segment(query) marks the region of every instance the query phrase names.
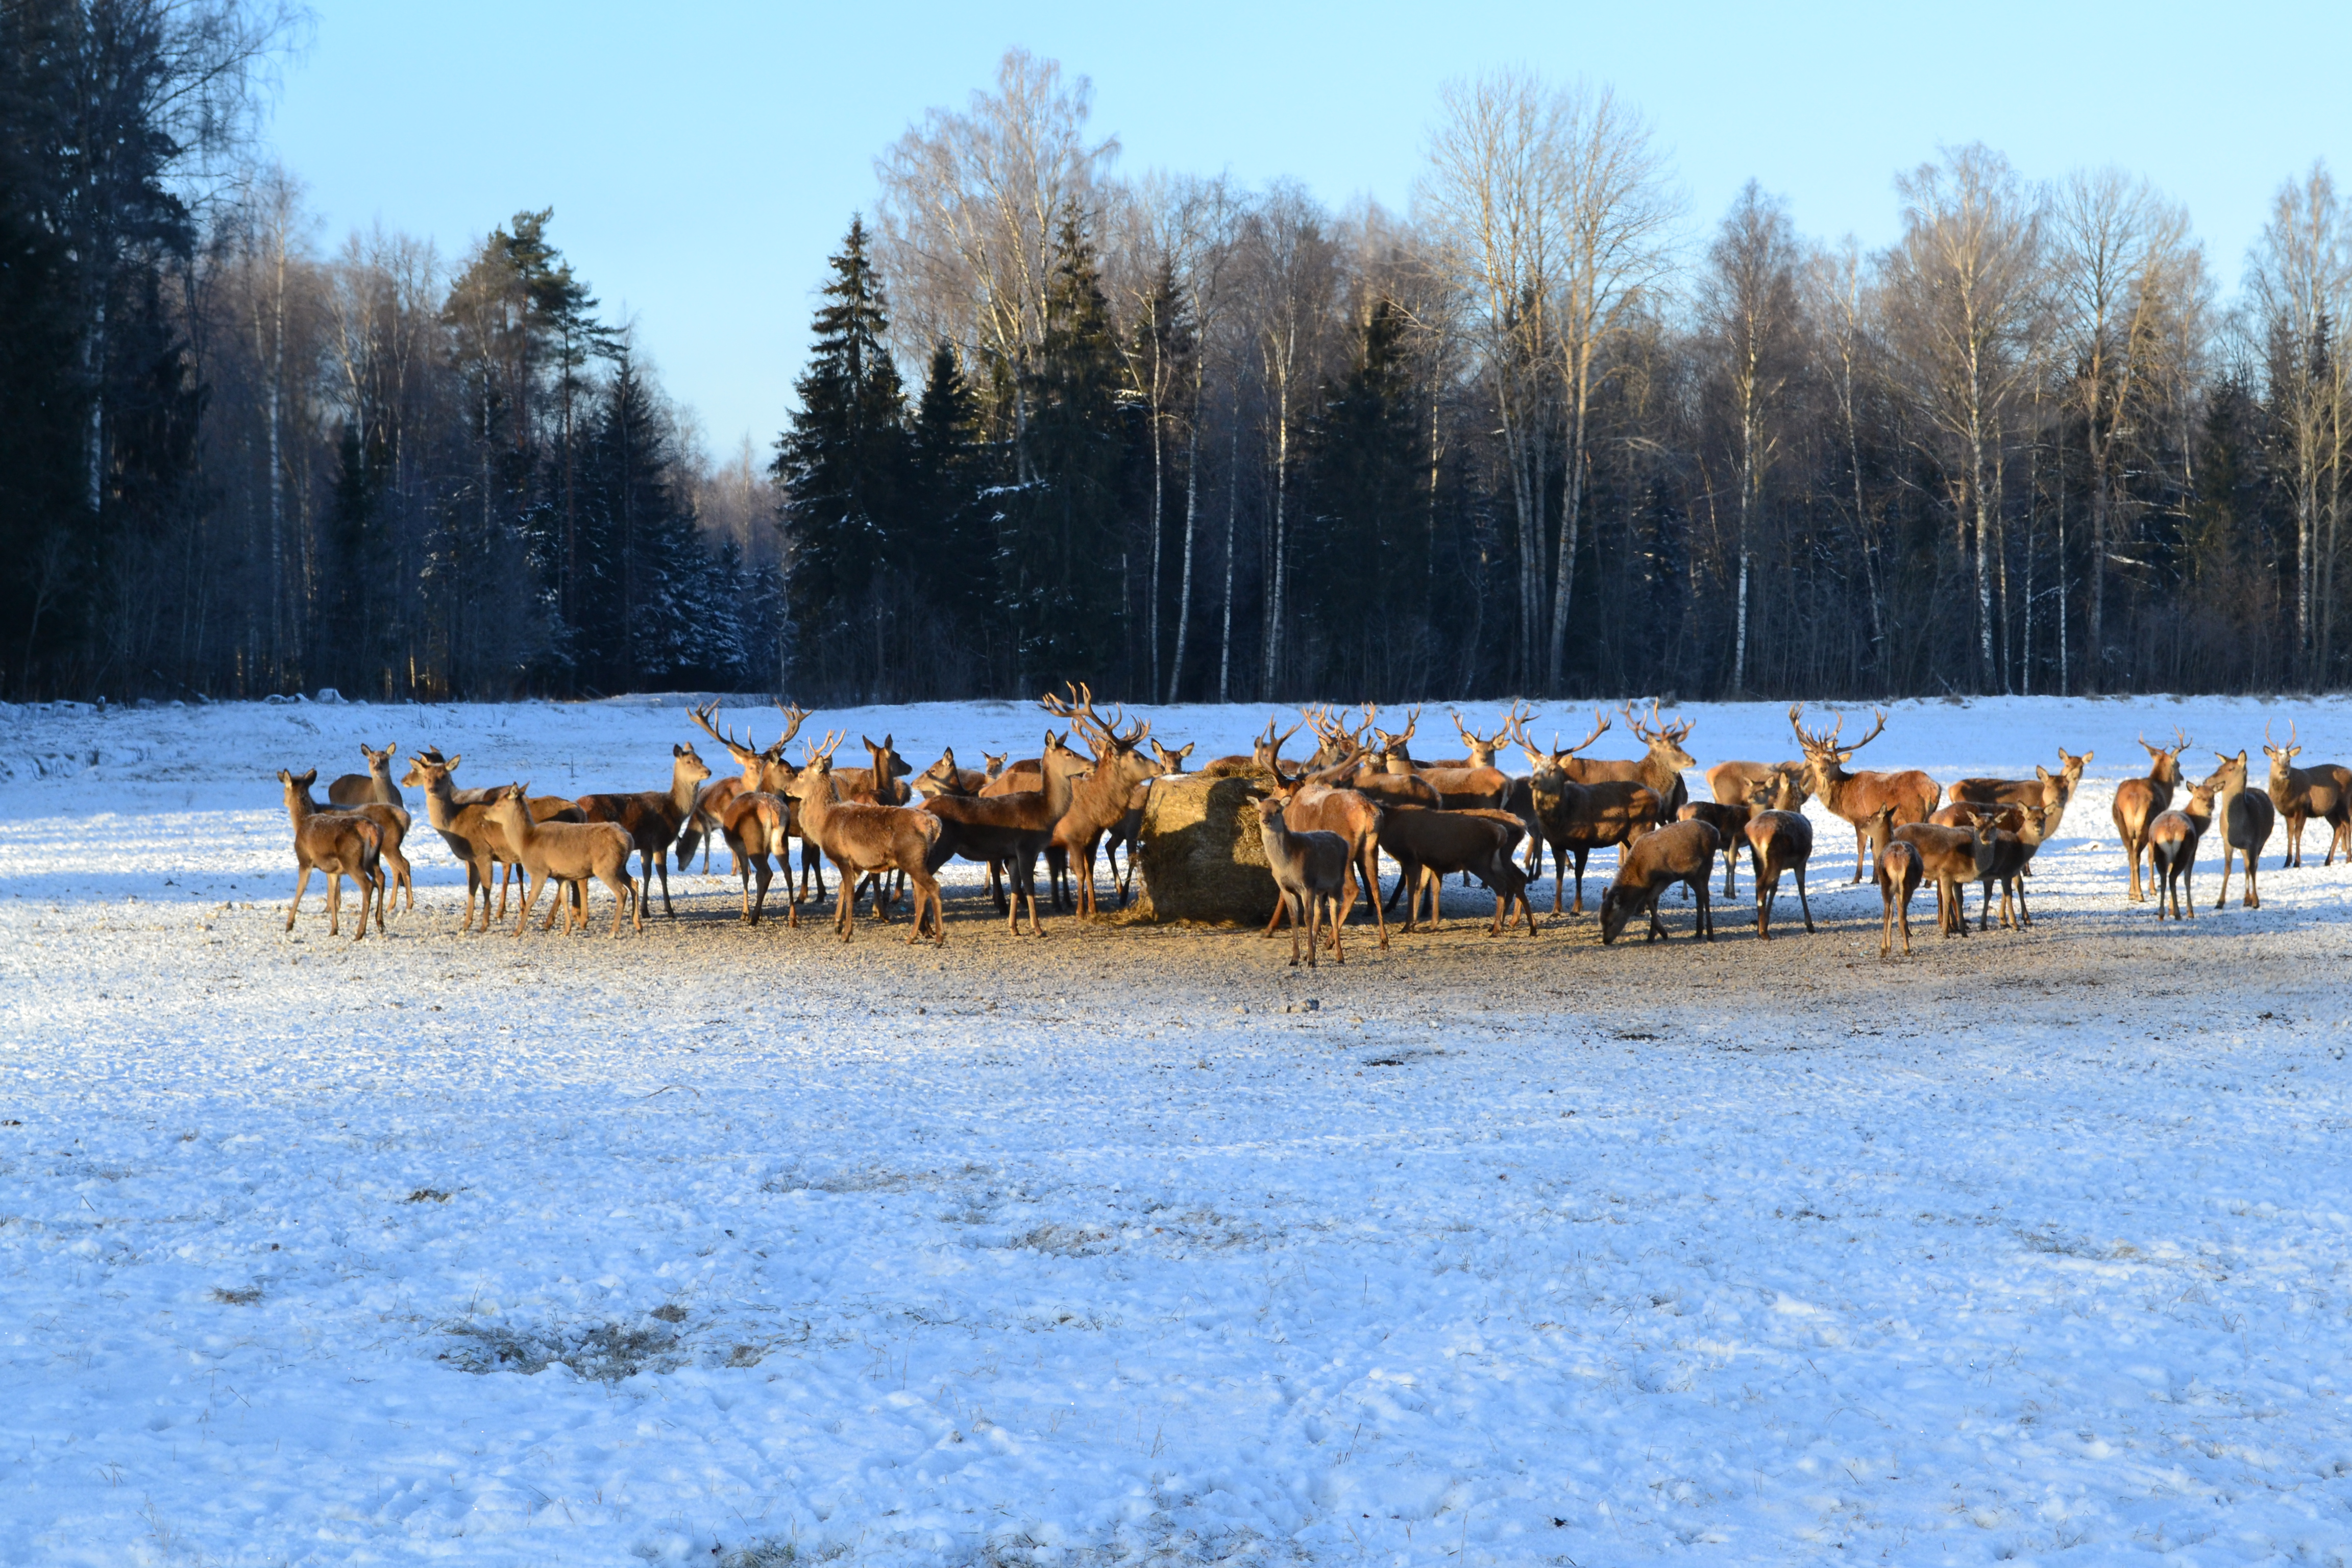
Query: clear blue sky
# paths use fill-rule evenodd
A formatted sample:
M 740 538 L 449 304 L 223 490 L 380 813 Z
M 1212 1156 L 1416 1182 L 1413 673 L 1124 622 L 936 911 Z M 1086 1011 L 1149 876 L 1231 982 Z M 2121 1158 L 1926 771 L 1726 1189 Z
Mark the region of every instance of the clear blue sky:
M 289 68 L 273 132 L 281 158 L 307 181 L 331 242 L 374 220 L 436 238 L 450 255 L 520 207 L 554 206 L 553 236 L 614 314 L 628 311 L 675 397 L 696 407 L 722 453 L 747 431 L 763 449 L 785 417 L 822 263 L 854 210 L 871 205 L 873 157 L 929 105 L 961 104 L 1016 43 L 1094 79 L 1097 130 L 1122 139 L 1121 168 L 1229 169 L 1246 183 L 1290 174 L 1337 205 L 1360 195 L 1404 205 L 1442 81 L 1504 62 L 1609 81 L 1649 115 L 1674 153 L 1696 226 L 1712 222 L 1748 176 L 1788 197 L 1804 232 L 1885 243 L 1897 222 L 1891 176 L 1950 142 L 1986 141 L 2033 178 L 2111 161 L 2147 174 L 2188 207 L 2228 290 L 2276 186 L 2319 157 L 2352 176 L 2352 124 L 2339 75 L 2352 50 L 2352 5 L 1749 5 L 1286 4 L 841 4 L 312 0 L 320 20 L 310 55 Z

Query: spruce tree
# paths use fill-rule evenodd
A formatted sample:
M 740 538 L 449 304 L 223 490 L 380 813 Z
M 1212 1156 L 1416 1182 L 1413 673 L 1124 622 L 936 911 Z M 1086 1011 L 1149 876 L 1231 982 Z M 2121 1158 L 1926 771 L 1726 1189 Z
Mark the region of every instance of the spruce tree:
M 796 386 L 799 401 L 772 470 L 777 479 L 786 557 L 786 593 L 796 658 L 804 660 L 867 608 L 891 565 L 907 483 L 908 448 L 904 389 L 887 348 L 887 306 L 883 282 L 871 258 L 863 218 L 854 218 L 814 320 L 814 353 Z
M 1107 679 L 1124 640 L 1124 537 L 1132 423 L 1122 407 L 1117 346 L 1093 249 L 1075 208 L 1063 214 L 1045 302 L 1043 338 L 1027 374 L 1029 414 L 1024 447 L 1033 479 L 1006 507 L 999 595 L 1016 642 L 1019 681 L 1025 686 L 1037 678 Z
M 974 447 L 979 414 L 976 396 L 961 372 L 954 349 L 943 341 L 934 351 L 910 431 L 910 482 L 904 519 L 904 553 L 928 608 L 971 635 L 979 633 L 992 602 L 994 574 L 992 529 L 976 493 L 982 479 L 982 458 Z
M 1328 667 L 1310 675 L 1339 682 L 1348 671 L 1368 668 L 1369 643 L 1421 622 L 1429 606 L 1426 574 L 1399 568 L 1423 561 L 1428 494 L 1418 411 L 1406 353 L 1404 319 L 1388 300 L 1376 300 L 1362 327 L 1353 363 L 1344 378 L 1324 388 L 1322 405 L 1309 430 L 1305 494 L 1311 498 L 1310 523 L 1298 541 L 1297 606 L 1302 625 L 1316 627 Z

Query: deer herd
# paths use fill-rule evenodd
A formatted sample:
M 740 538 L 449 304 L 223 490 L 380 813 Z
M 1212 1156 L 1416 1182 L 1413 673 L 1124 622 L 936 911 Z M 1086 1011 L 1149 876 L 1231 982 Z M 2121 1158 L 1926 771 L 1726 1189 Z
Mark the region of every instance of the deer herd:
M 1843 719 L 1808 730 L 1801 705 L 1788 710 L 1801 758 L 1776 762 L 1723 761 L 1703 771 L 1711 801 L 1688 798 L 1692 721 L 1665 721 L 1657 704 L 1619 711 L 1645 754 L 1622 762 L 1582 756 L 1615 722 L 1596 710 L 1591 733 L 1572 746 L 1538 744 L 1520 704 L 1485 734 L 1453 718 L 1465 754 L 1427 761 L 1411 754 L 1421 710 L 1390 731 L 1377 709 L 1307 708 L 1286 731 L 1271 721 L 1248 752 L 1210 761 L 1202 774 L 1247 780 L 1265 864 L 1279 896 L 1265 935 L 1290 924 L 1293 963 L 1345 959 L 1341 935 L 1360 900 L 1381 948 L 1399 901 L 1404 932 L 1439 924 L 1439 891 L 1449 876 L 1481 882 L 1496 899 L 1488 933 L 1538 930 L 1528 890 L 1551 856 L 1551 914 L 1581 915 L 1588 856 L 1615 847 L 1616 872 L 1598 901 L 1601 941 L 1612 944 L 1638 914 L 1651 941 L 1666 935 L 1660 898 L 1677 885 L 1694 906 L 1694 935 L 1714 940 L 1711 883 L 1720 856 L 1724 898 L 1737 898 L 1739 848 L 1749 860 L 1758 941 L 1769 941 L 1783 878 L 1791 882 L 1807 932 L 1816 930 L 1805 883 L 1814 839 L 1809 800 L 1855 830 L 1854 884 L 1870 876 L 1882 897 L 1881 958 L 1911 950 L 1909 904 L 1923 883 L 1932 888 L 1942 934 L 1967 936 L 1966 889 L 1981 889 L 1977 930 L 1990 931 L 1997 887 L 2003 929 L 2031 927 L 2025 884 L 2037 849 L 2056 833 L 2093 754 L 2064 752 L 2031 779 L 1964 778 L 1946 790 L 1922 770 L 1851 771 L 1847 764 L 1886 729 L 1885 711 L 1860 739 L 1843 739 Z M 299 877 L 286 927 L 291 931 L 312 871 L 326 875 L 330 934 L 339 936 L 344 878 L 359 890 L 356 942 L 399 895 L 413 913 L 406 788 L 423 791 L 427 823 L 467 872 L 464 931 L 504 920 L 512 882 L 522 876 L 515 936 L 547 893 L 542 929 L 585 930 L 591 881 L 614 896 L 613 934 L 643 929 L 655 881 L 673 918 L 667 872 L 722 842 L 740 889 L 742 922 L 759 924 L 777 868 L 785 876 L 787 924 L 827 897 L 824 865 L 835 868 L 835 934 L 848 942 L 866 900 L 885 921 L 911 886 L 908 942 L 947 939 L 939 870 L 953 858 L 986 866 L 990 892 L 1010 931 L 1043 936 L 1037 863 L 1046 863 L 1048 903 L 1085 917 L 1098 913 L 1097 855 L 1125 908 L 1154 782 L 1184 773 L 1192 745 L 1171 751 L 1120 709 L 1105 717 L 1084 685 L 1040 703 L 1066 730 L 1045 730 L 1039 756 L 961 767 L 951 750 L 918 774 L 892 743 L 861 737 L 866 766 L 835 767 L 842 731 L 786 752 L 811 715 L 787 705 L 782 732 L 765 746 L 719 727 L 716 701 L 688 717 L 741 772 L 718 779 L 690 742 L 675 742 L 666 788 L 566 797 L 533 795 L 523 782 L 467 790 L 454 782 L 462 756 L 416 751 L 395 783 L 394 747 L 362 747 L 368 771 L 334 779 L 323 807 L 310 797 L 317 773 L 280 771 Z M 2187 734 L 2147 750 L 2149 773 L 2120 783 L 2112 806 L 2132 902 L 2155 901 L 2158 919 L 2194 917 L 2189 875 L 2207 833 L 2219 832 L 2223 862 L 2219 910 L 2241 859 L 2244 907 L 2260 908 L 2259 859 L 2283 819 L 2283 868 L 2301 866 L 2305 828 L 2320 824 L 2352 860 L 2352 768 L 2296 763 L 2302 749 L 2292 727 L 2284 745 L 2265 732 L 2266 785 L 2252 789 L 2248 752 L 2214 752 L 2218 769 L 2183 792 Z M 1301 729 L 1312 729 L 1314 752 L 1295 763 L 1281 752 Z M 1505 772 L 1505 750 L 1517 748 L 1528 773 Z M 1381 857 L 1400 871 L 1383 898 Z

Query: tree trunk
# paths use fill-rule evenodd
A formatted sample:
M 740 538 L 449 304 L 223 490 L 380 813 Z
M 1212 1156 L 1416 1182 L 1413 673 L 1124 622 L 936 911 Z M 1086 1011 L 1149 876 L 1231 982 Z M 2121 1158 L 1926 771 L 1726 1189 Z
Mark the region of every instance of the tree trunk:
M 1591 345 L 1583 343 L 1577 351 L 1570 391 L 1571 404 L 1569 444 L 1553 598 L 1549 621 L 1548 686 L 1555 695 L 1563 689 L 1566 637 L 1573 587 L 1578 521 L 1580 510 L 1590 376 Z
M 1217 700 L 1221 703 L 1229 702 L 1234 598 L 1234 555 L 1237 512 L 1239 468 L 1238 464 L 1239 411 L 1237 392 L 1229 449 L 1228 478 L 1228 505 L 1224 533 L 1223 595 Z
M 1197 510 L 1199 445 L 1199 390 L 1196 384 L 1193 416 L 1188 437 L 1187 468 L 1182 563 L 1173 657 L 1169 674 L 1166 701 L 1176 702 L 1185 662 L 1192 601 Z

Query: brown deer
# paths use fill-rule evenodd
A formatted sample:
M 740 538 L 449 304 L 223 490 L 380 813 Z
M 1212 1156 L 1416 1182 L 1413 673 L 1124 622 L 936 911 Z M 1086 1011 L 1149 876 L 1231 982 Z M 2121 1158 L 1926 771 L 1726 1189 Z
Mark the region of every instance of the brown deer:
M 1406 900 L 1405 931 L 1413 931 L 1418 907 L 1426 892 L 1433 931 L 1442 926 L 1441 885 L 1445 876 L 1465 872 L 1478 879 L 1496 894 L 1496 907 L 1488 935 L 1499 935 L 1510 921 L 1514 902 L 1524 914 L 1529 936 L 1538 934 L 1525 891 L 1528 878 L 1513 858 L 1526 828 L 1510 814 L 1490 810 L 1448 811 L 1421 807 L 1382 811 L 1378 831 L 1380 847 L 1399 862 Z
M 1856 742 L 1842 747 L 1837 743 L 1844 718 L 1843 714 L 1828 731 L 1808 733 L 1801 725 L 1801 705 L 1791 705 L 1789 719 L 1805 753 L 1809 785 L 1830 812 L 1855 826 L 1858 857 L 1853 881 L 1859 883 L 1865 871 L 1866 823 L 1885 805 L 1895 806 L 1893 821 L 1898 825 L 1922 823 L 1936 810 L 1942 789 L 1922 770 L 1847 772 L 1843 765 L 1884 731 L 1887 718 L 1884 710 L 1877 710 L 1874 729 Z
M 380 864 L 381 835 L 375 822 L 355 813 L 319 811 L 310 798 L 309 788 L 317 777 L 315 768 L 298 775 L 282 769 L 278 772 L 290 819 L 299 877 L 284 929 L 292 931 L 310 879 L 314 869 L 328 876 L 327 900 L 331 936 L 340 936 L 341 881 L 346 876 L 354 881 L 361 899 L 354 942 L 364 940 L 372 896 L 374 900 L 378 931 L 383 931 L 383 878 Z
M 704 705 L 688 709 L 688 719 L 725 750 L 743 771 L 739 778 L 711 778 L 699 791 L 677 841 L 676 857 L 682 871 L 698 847 L 704 856 L 704 871 L 709 871 L 709 840 L 717 835 L 731 801 L 744 791 L 779 794 L 789 786 L 793 771 L 784 757 L 784 747 L 796 736 L 809 714 L 793 705 L 782 708 L 788 726 L 772 744 L 761 749 L 750 732 L 740 743 L 732 737 L 731 725 L 723 732 L 713 724 L 720 705 L 715 698 Z
M 1139 750 L 1151 726 L 1141 721 L 1122 733 L 1118 727 L 1124 718 L 1123 706 L 1108 721 L 1097 711 L 1089 687 L 1082 683 L 1069 687 L 1070 698 L 1041 697 L 1041 707 L 1067 721 L 1086 739 L 1093 754 L 1089 769 L 1074 783 L 1072 802 L 1048 846 L 1048 862 L 1055 876 L 1055 908 L 1066 907 L 1060 879 L 1073 858 L 1079 862 L 1080 882 L 1074 908 L 1082 919 L 1099 913 L 1095 883 L 1095 858 L 1103 839 L 1126 816 L 1135 787 L 1157 775 L 1158 763 Z
M 1614 879 L 1602 895 L 1600 912 L 1601 932 L 1604 945 L 1612 944 L 1635 913 L 1648 913 L 1648 942 L 1668 935 L 1659 918 L 1658 900 L 1664 889 L 1680 883 L 1692 890 L 1696 903 L 1694 937 L 1715 940 L 1708 882 L 1720 842 L 1712 826 L 1699 820 L 1677 820 L 1643 837 L 1622 852 Z
M 1979 931 L 1990 930 L 1992 891 L 1998 883 L 2001 900 L 2000 923 L 2004 929 L 2024 930 L 2032 926 L 2022 881 L 2030 870 L 2031 862 L 2063 812 L 2063 801 L 2044 805 L 1993 808 L 1979 817 L 1992 834 L 1996 850 L 1992 870 L 1982 881 L 1982 900 Z
M 390 770 L 397 747 L 390 743 L 379 752 L 362 742 L 359 743 L 369 769 L 365 773 L 340 775 L 329 786 L 330 802 L 335 807 L 350 807 L 371 804 L 383 804 L 405 809 L 405 801 L 399 786 L 393 782 Z
M 1229 755 L 1212 760 L 1201 772 L 1207 776 L 1237 776 L 1255 773 L 1268 774 L 1278 782 L 1286 781 L 1295 770 L 1282 763 L 1279 754 L 1281 747 L 1307 723 L 1306 717 L 1286 731 L 1276 733 L 1279 718 L 1271 716 L 1266 728 L 1254 741 L 1252 752 L 1249 756 Z
M 2302 838 L 2307 821 L 2316 816 L 2330 825 L 2330 842 L 2322 867 L 2331 864 L 2336 842 L 2347 822 L 2347 797 L 2352 795 L 2352 772 L 2333 763 L 2305 768 L 2291 765 L 2301 749 L 2291 720 L 2289 742 L 2284 746 L 2272 745 L 2270 729 L 2266 723 L 2263 750 L 2270 761 L 2268 795 L 2286 829 L 2286 846 L 2279 868 L 2302 868 Z
M 1726 868 L 1725 898 L 1736 897 L 1736 869 L 1738 847 L 1745 839 L 1746 829 L 1755 808 L 1748 804 L 1725 804 L 1717 802 L 1685 801 L 1677 814 L 1677 820 L 1703 820 L 1715 827 L 1723 847 Z
M 414 912 L 414 894 L 411 865 L 404 852 L 404 839 L 412 820 L 409 813 L 401 805 L 374 801 L 334 808 L 347 814 L 363 816 L 375 824 L 381 838 L 381 865 L 386 868 L 391 879 L 386 892 L 388 896 L 404 896 L 404 912 Z M 307 784 L 302 797 L 306 809 L 316 812 L 319 808 L 309 799 Z M 383 755 L 389 762 L 390 748 Z
M 1153 779 L 1147 779 L 1130 789 L 1126 813 L 1106 837 L 1105 851 L 1119 889 L 1119 908 L 1124 909 L 1129 901 L 1136 849 L 1139 843 L 1143 817 Z M 1156 768 L 1155 778 L 1183 773 L 1186 760 L 1194 749 L 1192 742 L 1172 752 L 1154 738 L 1149 743 Z M 1120 868 L 1119 852 L 1125 850 L 1124 870 Z
M 2168 748 L 2149 744 L 2141 735 L 2137 742 L 2150 757 L 2150 772 L 2147 777 L 2122 781 L 2118 785 L 2110 813 L 2127 859 L 2130 877 L 2129 900 L 2143 901 L 2140 859 L 2145 852 L 2147 826 L 2169 807 L 2173 795 L 2180 781 L 2179 755 L 2194 742 L 2176 726 L 2174 745 Z
M 667 883 L 668 852 L 688 814 L 694 809 L 699 786 L 712 773 L 690 743 L 673 745 L 673 777 L 668 791 L 583 795 L 574 803 L 587 821 L 616 824 L 629 832 L 643 864 L 642 881 L 647 897 L 656 873 L 660 879 L 667 917 L 676 918 Z
M 1572 782 L 1589 785 L 1607 782 L 1625 782 L 1642 784 L 1659 796 L 1667 821 L 1672 821 L 1689 796 L 1681 770 L 1696 766 L 1696 760 L 1681 744 L 1694 727 L 1695 720 L 1670 725 L 1659 722 L 1659 703 L 1653 701 L 1648 722 L 1635 716 L 1630 703 L 1620 710 L 1636 738 L 1648 748 L 1644 757 L 1631 761 L 1591 759 L 1573 755 L 1594 742 L 1612 724 L 1597 709 L 1595 734 L 1563 756 L 1562 770 Z
M 612 933 L 616 938 L 632 914 L 636 931 L 645 929 L 641 888 L 628 876 L 627 862 L 637 844 L 628 830 L 612 822 L 535 823 L 524 784 L 509 785 L 482 811 L 503 837 L 530 877 L 514 932 L 518 940 L 524 934 L 533 903 L 551 880 L 563 886 L 551 900 L 542 931 L 551 930 L 560 907 L 565 911 L 566 935 L 589 928 L 584 892 L 588 879 L 601 880 L 617 900 Z
M 1352 765 L 1344 761 L 1303 777 L 1286 787 L 1280 798 L 1286 820 L 1300 831 L 1335 834 L 1347 845 L 1349 853 L 1334 930 L 1345 924 L 1360 889 L 1371 910 L 1381 949 L 1389 945 L 1378 870 L 1382 809 L 1369 795 L 1332 782 Z M 1282 913 L 1279 908 L 1264 933 L 1270 938 Z
M 2011 780 L 1984 777 L 1958 780 L 1948 791 L 1951 801 L 2017 806 L 2055 806 L 2062 812 L 2076 792 L 2085 766 L 2095 753 L 2070 754 L 2062 746 L 2057 751 L 2063 767 L 2056 774 L 2037 764 L 2033 780 Z M 2053 832 L 2057 825 L 2053 818 L 2047 826 Z
M 1782 872 L 1792 874 L 1808 933 L 1815 931 L 1806 890 L 1806 874 L 1812 845 L 1811 821 L 1796 811 L 1767 809 L 1756 812 L 1744 825 L 1744 836 L 1749 848 L 1757 896 L 1758 940 L 1769 940 L 1769 923 Z
M 2220 910 L 2227 899 L 2227 887 L 2233 855 L 2242 856 L 2244 862 L 2243 908 L 2259 910 L 2258 862 L 2275 824 L 2275 805 L 2266 794 L 2248 789 L 2248 753 L 2242 750 L 2233 757 L 2215 752 L 2221 767 L 2204 782 L 2215 791 L 2215 817 L 2221 824 L 2224 858 L 2221 891 L 2214 908 Z
M 1600 720 L 1591 736 L 1577 747 L 1559 749 L 1556 735 L 1551 752 L 1543 753 L 1523 739 L 1522 749 L 1532 768 L 1531 801 L 1542 837 L 1554 856 L 1555 889 L 1553 913 L 1559 913 L 1565 873 L 1573 856 L 1574 894 L 1570 915 L 1581 913 L 1581 886 L 1590 855 L 1594 848 L 1612 846 L 1625 847 L 1660 825 L 1664 810 L 1660 795 L 1643 784 L 1618 780 L 1579 784 L 1567 773 L 1564 763 L 1607 729 L 1607 720 Z
M 1923 863 L 1917 848 L 1908 842 L 1885 843 L 1876 855 L 1876 881 L 1882 895 L 1884 922 L 1880 952 L 1883 961 L 1891 956 L 1894 932 L 1899 917 L 1905 957 L 1912 956 L 1912 949 L 1907 913 L 1908 904 L 1923 878 Z
M 1317 920 L 1327 911 L 1326 924 L 1337 963 L 1345 963 L 1338 906 L 1351 857 L 1351 845 L 1338 834 L 1318 830 L 1293 831 L 1286 824 L 1283 797 L 1271 795 L 1259 802 L 1261 840 L 1279 896 L 1276 918 L 1289 914 L 1293 944 L 1291 967 L 1298 964 L 1302 924 L 1305 930 L 1307 965 L 1317 967 Z
M 902 872 L 914 888 L 909 944 L 924 935 L 926 906 L 940 943 L 945 941 L 943 905 L 932 868 L 945 858 L 933 859 L 944 830 L 940 817 L 925 809 L 887 805 L 851 803 L 841 800 L 830 757 L 845 737 L 835 731 L 821 747 L 810 746 L 798 780 L 803 825 L 835 867 L 841 893 L 836 899 L 836 932 L 845 943 L 852 938 L 859 878 L 891 871 Z M 887 742 L 875 749 L 877 776 L 887 771 Z
M 491 924 L 491 893 L 498 881 L 497 868 L 501 862 L 511 866 L 515 861 L 503 833 L 488 819 L 486 799 L 462 799 L 453 781 L 454 771 L 462 762 L 462 754 L 443 758 L 436 752 L 412 754 L 410 768 L 404 783 L 425 790 L 427 820 L 467 873 L 467 905 L 461 931 L 471 931 L 476 893 L 480 895 L 485 934 Z M 495 791 L 467 791 L 469 796 L 493 795 Z M 503 919 L 503 900 L 497 918 Z
M 1946 936 L 1969 934 L 1962 889 L 1968 884 L 1982 881 L 1990 875 L 1999 852 L 1995 840 L 1974 819 L 1966 829 L 1917 821 L 1893 826 L 1893 839 L 1912 844 L 1918 851 L 1925 878 L 1937 885 L 1939 931 Z M 1873 817 L 1885 814 L 1884 806 Z
M 1801 761 L 1786 761 L 1769 763 L 1742 761 L 1727 761 L 1710 767 L 1703 773 L 1714 800 L 1723 805 L 1769 805 L 1779 793 L 1781 780 L 1793 777 L 1798 789 L 1797 805 L 1784 809 L 1800 809 L 1811 793 L 1805 788 L 1806 764 Z
M 921 808 L 939 817 L 944 827 L 929 864 L 933 870 L 951 854 L 984 863 L 1009 862 L 1008 930 L 1017 931 L 1021 900 L 1028 899 L 1031 934 L 1042 937 L 1035 889 L 1035 863 L 1071 804 L 1074 775 L 1084 768 L 1083 761 L 1049 730 L 1041 759 L 1043 788 L 967 798 L 943 795 L 927 801 Z
M 2182 920 L 2182 900 L 2187 900 L 2188 918 L 2194 918 L 2193 867 L 2200 839 L 2210 821 L 2214 791 L 2204 784 L 2191 786 L 2189 801 L 2183 806 L 2165 811 L 2148 824 L 2145 834 L 2159 921 L 2166 918 L 2168 901 L 2173 921 Z
M 791 891 L 791 847 L 794 817 L 792 802 L 782 795 L 761 791 L 738 792 L 729 803 L 719 830 L 728 846 L 741 888 L 743 901 L 742 921 L 751 926 L 759 923 L 772 876 L 770 856 L 783 865 Z M 756 878 L 756 897 L 751 887 Z

